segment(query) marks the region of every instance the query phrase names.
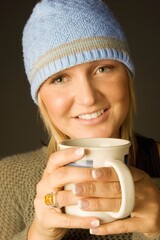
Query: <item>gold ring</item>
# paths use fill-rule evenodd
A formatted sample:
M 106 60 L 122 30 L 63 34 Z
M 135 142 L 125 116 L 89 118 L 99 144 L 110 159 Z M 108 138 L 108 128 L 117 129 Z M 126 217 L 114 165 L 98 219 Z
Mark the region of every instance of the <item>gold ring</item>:
M 48 205 L 52 205 L 52 207 L 57 208 L 58 208 L 58 205 L 56 197 L 57 193 L 58 192 L 54 192 L 54 193 L 47 194 L 45 197 L 45 204 Z

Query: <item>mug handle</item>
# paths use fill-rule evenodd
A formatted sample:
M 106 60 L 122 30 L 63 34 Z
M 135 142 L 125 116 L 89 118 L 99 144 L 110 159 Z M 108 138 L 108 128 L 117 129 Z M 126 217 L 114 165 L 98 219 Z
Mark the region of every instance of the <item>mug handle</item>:
M 105 167 L 113 167 L 115 170 L 118 176 L 120 183 L 121 191 L 122 195 L 122 199 L 121 206 L 118 212 L 105 212 L 115 219 L 119 219 L 124 218 L 129 216 L 133 210 L 135 203 L 135 191 L 134 182 L 131 173 L 129 169 L 122 161 L 118 160 L 113 160 L 111 161 L 106 161 L 105 163 Z

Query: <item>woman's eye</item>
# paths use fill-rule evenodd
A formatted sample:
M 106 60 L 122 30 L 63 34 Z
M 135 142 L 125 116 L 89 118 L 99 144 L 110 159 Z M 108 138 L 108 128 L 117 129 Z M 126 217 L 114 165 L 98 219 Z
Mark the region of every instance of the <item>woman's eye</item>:
M 112 66 L 102 66 L 101 68 L 100 66 L 96 72 L 97 73 L 103 73 L 108 72 L 114 67 Z
M 55 77 L 57 78 L 52 78 L 50 82 L 51 84 L 55 84 L 56 85 L 61 84 L 67 81 L 68 80 L 64 77 Z

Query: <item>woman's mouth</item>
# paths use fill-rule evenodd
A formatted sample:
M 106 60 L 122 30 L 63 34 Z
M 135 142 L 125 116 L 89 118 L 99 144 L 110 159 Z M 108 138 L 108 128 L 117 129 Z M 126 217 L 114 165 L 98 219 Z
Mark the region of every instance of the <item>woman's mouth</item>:
M 101 110 L 94 112 L 90 114 L 85 114 L 77 116 L 77 118 L 85 120 L 89 120 L 97 118 L 101 116 L 102 114 L 103 116 L 103 113 L 107 110 L 105 109 L 101 109 Z

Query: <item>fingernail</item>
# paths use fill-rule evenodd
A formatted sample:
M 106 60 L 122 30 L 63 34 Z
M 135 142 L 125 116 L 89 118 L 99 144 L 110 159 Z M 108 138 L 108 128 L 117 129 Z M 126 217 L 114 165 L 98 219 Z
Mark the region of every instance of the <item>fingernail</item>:
M 79 184 L 80 185 L 73 184 L 72 189 L 72 193 L 75 194 L 79 194 L 83 192 L 83 186 Z
M 100 226 L 100 220 L 96 219 L 96 220 L 91 221 L 91 225 L 94 227 L 96 227 Z M 92 229 L 91 228 L 91 230 L 92 230 Z M 95 228 L 95 230 L 96 230 L 96 229 Z
M 90 229 L 90 234 L 96 234 L 94 235 L 98 234 L 98 230 L 96 229 Z
M 83 148 L 79 148 L 75 150 L 75 154 L 79 156 L 82 156 L 84 153 L 84 149 Z
M 99 169 L 96 169 L 92 170 L 92 175 L 94 179 L 100 178 L 103 174 L 103 172 Z
M 78 207 L 83 209 L 84 208 L 88 208 L 89 206 L 89 202 L 86 200 L 78 200 Z

